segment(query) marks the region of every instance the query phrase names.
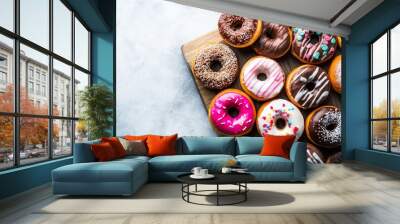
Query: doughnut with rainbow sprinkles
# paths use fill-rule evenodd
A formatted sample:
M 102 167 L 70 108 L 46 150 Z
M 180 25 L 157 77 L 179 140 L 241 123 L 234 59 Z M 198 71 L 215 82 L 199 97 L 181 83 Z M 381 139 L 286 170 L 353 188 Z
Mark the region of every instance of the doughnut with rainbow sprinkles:
M 282 99 L 278 99 L 265 103 L 259 108 L 257 116 L 257 128 L 260 135 L 263 136 L 266 134 L 273 135 L 281 136 L 290 135 L 295 135 L 296 139 L 300 138 L 303 133 L 304 129 L 304 120 L 303 116 L 297 107 L 290 102 L 286 100 Z
M 336 36 L 319 32 L 316 32 L 299 28 L 293 28 L 293 37 L 291 53 L 299 60 L 304 63 L 315 64 L 320 64 L 325 62 L 332 58 L 335 54 L 338 43 Z
M 217 131 L 225 135 L 236 136 L 241 136 L 246 134 L 251 131 L 256 119 L 256 112 L 255 107 L 251 99 L 243 92 L 239 90 L 235 89 L 227 89 L 222 91 L 213 98 L 209 107 L 209 118 L 210 122 Z

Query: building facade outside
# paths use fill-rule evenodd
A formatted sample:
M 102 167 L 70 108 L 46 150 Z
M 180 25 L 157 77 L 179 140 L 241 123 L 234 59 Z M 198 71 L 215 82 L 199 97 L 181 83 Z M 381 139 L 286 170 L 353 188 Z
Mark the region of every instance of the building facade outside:
M 43 115 L 48 115 L 50 95 L 53 97 L 53 115 L 59 117 L 72 117 L 73 108 L 72 101 L 72 71 L 70 66 L 64 65 L 67 69 L 58 69 L 55 61 L 53 64 L 53 87 L 52 94 L 49 93 L 49 66 L 31 57 L 27 56 L 23 50 L 21 50 L 20 57 L 20 112 L 24 114 Z M 29 163 L 49 158 L 47 131 L 48 133 L 48 119 L 36 118 L 27 118 L 23 117 L 19 119 L 21 124 L 20 145 L 20 154 L 21 164 Z M 14 82 L 14 75 L 13 70 L 14 60 L 12 47 L 0 41 L 0 95 L 13 97 Z M 53 119 L 53 140 L 53 157 L 59 157 L 65 155 L 70 155 L 72 150 L 72 120 L 68 119 Z M 30 131 L 30 129 L 23 127 L 31 125 L 30 123 L 41 123 L 46 130 L 40 138 L 44 141 L 35 142 L 30 139 L 24 143 L 23 139 L 24 131 Z M 9 166 L 13 161 L 13 151 L 12 142 L 10 142 L 11 147 L 6 144 L 0 144 L 0 169 Z M 13 99 L 9 99 L 0 101 L 0 111 L 4 111 L 5 105 L 1 105 L 7 102 L 12 105 L 8 105 L 9 109 L 13 107 Z M 84 88 L 79 87 L 80 81 L 75 79 L 76 95 Z M 79 117 L 80 113 L 79 106 L 76 106 L 75 117 Z M 75 105 L 79 105 L 79 97 L 75 97 Z M 82 139 L 82 134 L 77 131 L 76 136 Z M 10 132 L 12 132 L 12 125 L 10 125 Z M 29 139 L 29 133 L 25 134 Z M 12 110 L 5 112 L 13 112 Z

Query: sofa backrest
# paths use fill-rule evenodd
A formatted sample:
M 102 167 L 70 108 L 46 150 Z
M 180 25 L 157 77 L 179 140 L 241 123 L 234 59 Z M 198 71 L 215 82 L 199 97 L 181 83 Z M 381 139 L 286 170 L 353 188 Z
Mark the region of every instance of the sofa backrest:
M 236 155 L 251 154 L 259 154 L 263 146 L 263 141 L 264 141 L 263 137 L 236 137 L 237 146 L 236 147 Z
M 221 137 L 189 136 L 185 136 L 178 139 L 177 145 L 177 154 L 187 154 L 191 155 L 198 154 L 220 154 L 235 155 L 235 141 L 234 137 Z
M 203 154 L 223 154 L 235 156 L 235 155 L 252 154 L 259 154 L 263 145 L 263 137 L 217 137 L 195 136 L 183 136 L 178 139 L 177 144 L 177 154 L 186 154 L 190 155 Z M 96 160 L 91 150 L 91 144 L 96 144 L 100 142 L 100 140 L 94 140 L 81 143 L 75 143 L 73 159 L 75 163 L 92 162 L 96 161 Z
M 92 140 L 94 141 L 90 141 L 79 143 L 75 143 L 74 147 L 73 160 L 74 163 L 78 163 L 95 162 L 96 160 L 92 151 L 91 150 L 91 145 L 100 143 L 100 140 Z

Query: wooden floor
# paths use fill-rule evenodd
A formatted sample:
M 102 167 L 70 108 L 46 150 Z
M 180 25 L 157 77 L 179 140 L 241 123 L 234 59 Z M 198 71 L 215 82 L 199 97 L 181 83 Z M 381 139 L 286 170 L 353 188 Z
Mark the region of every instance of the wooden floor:
M 54 200 L 49 186 L 44 186 L 34 190 L 0 202 L 0 223 L 22 223 L 33 224 L 68 223 L 79 224 L 77 223 L 92 224 L 102 223 L 109 224 L 174 224 L 218 224 L 222 223 L 235 224 L 255 224 L 266 223 L 270 224 L 281 223 L 302 223 L 306 224 L 321 223 L 338 223 L 342 224 L 353 223 L 368 224 L 368 223 L 391 224 L 400 224 L 400 175 L 382 170 L 355 163 L 346 163 L 338 165 L 326 165 L 322 167 L 311 167 L 309 173 L 308 182 L 316 183 L 335 193 L 346 201 L 361 201 L 368 205 L 363 209 L 361 213 L 353 214 L 150 214 L 37 214 L 33 212 L 39 207 Z M 316 200 L 315 203 L 321 203 Z

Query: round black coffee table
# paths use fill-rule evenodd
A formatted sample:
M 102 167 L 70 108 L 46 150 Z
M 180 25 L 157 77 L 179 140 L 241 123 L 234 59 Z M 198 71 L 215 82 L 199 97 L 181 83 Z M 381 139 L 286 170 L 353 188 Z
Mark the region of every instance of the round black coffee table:
M 246 184 L 255 180 L 254 176 L 250 174 L 236 173 L 223 174 L 221 173 L 213 174 L 215 177 L 211 179 L 194 179 L 190 177 L 191 173 L 188 174 L 183 174 L 178 176 L 176 179 L 182 183 L 182 199 L 189 203 L 201 205 L 215 205 L 219 206 L 226 205 L 232 205 L 244 202 L 247 200 L 247 193 L 249 190 Z M 216 204 L 205 204 L 194 202 L 190 200 L 190 196 L 216 197 Z M 240 196 L 239 200 L 229 203 L 221 203 L 221 197 L 231 197 L 234 196 Z M 197 185 L 215 185 L 217 189 L 213 190 L 198 190 Z M 238 186 L 237 190 L 228 190 L 220 189 L 220 185 L 234 185 Z M 195 186 L 195 190 L 190 192 L 190 186 Z M 205 194 L 210 192 L 215 192 L 215 194 Z

